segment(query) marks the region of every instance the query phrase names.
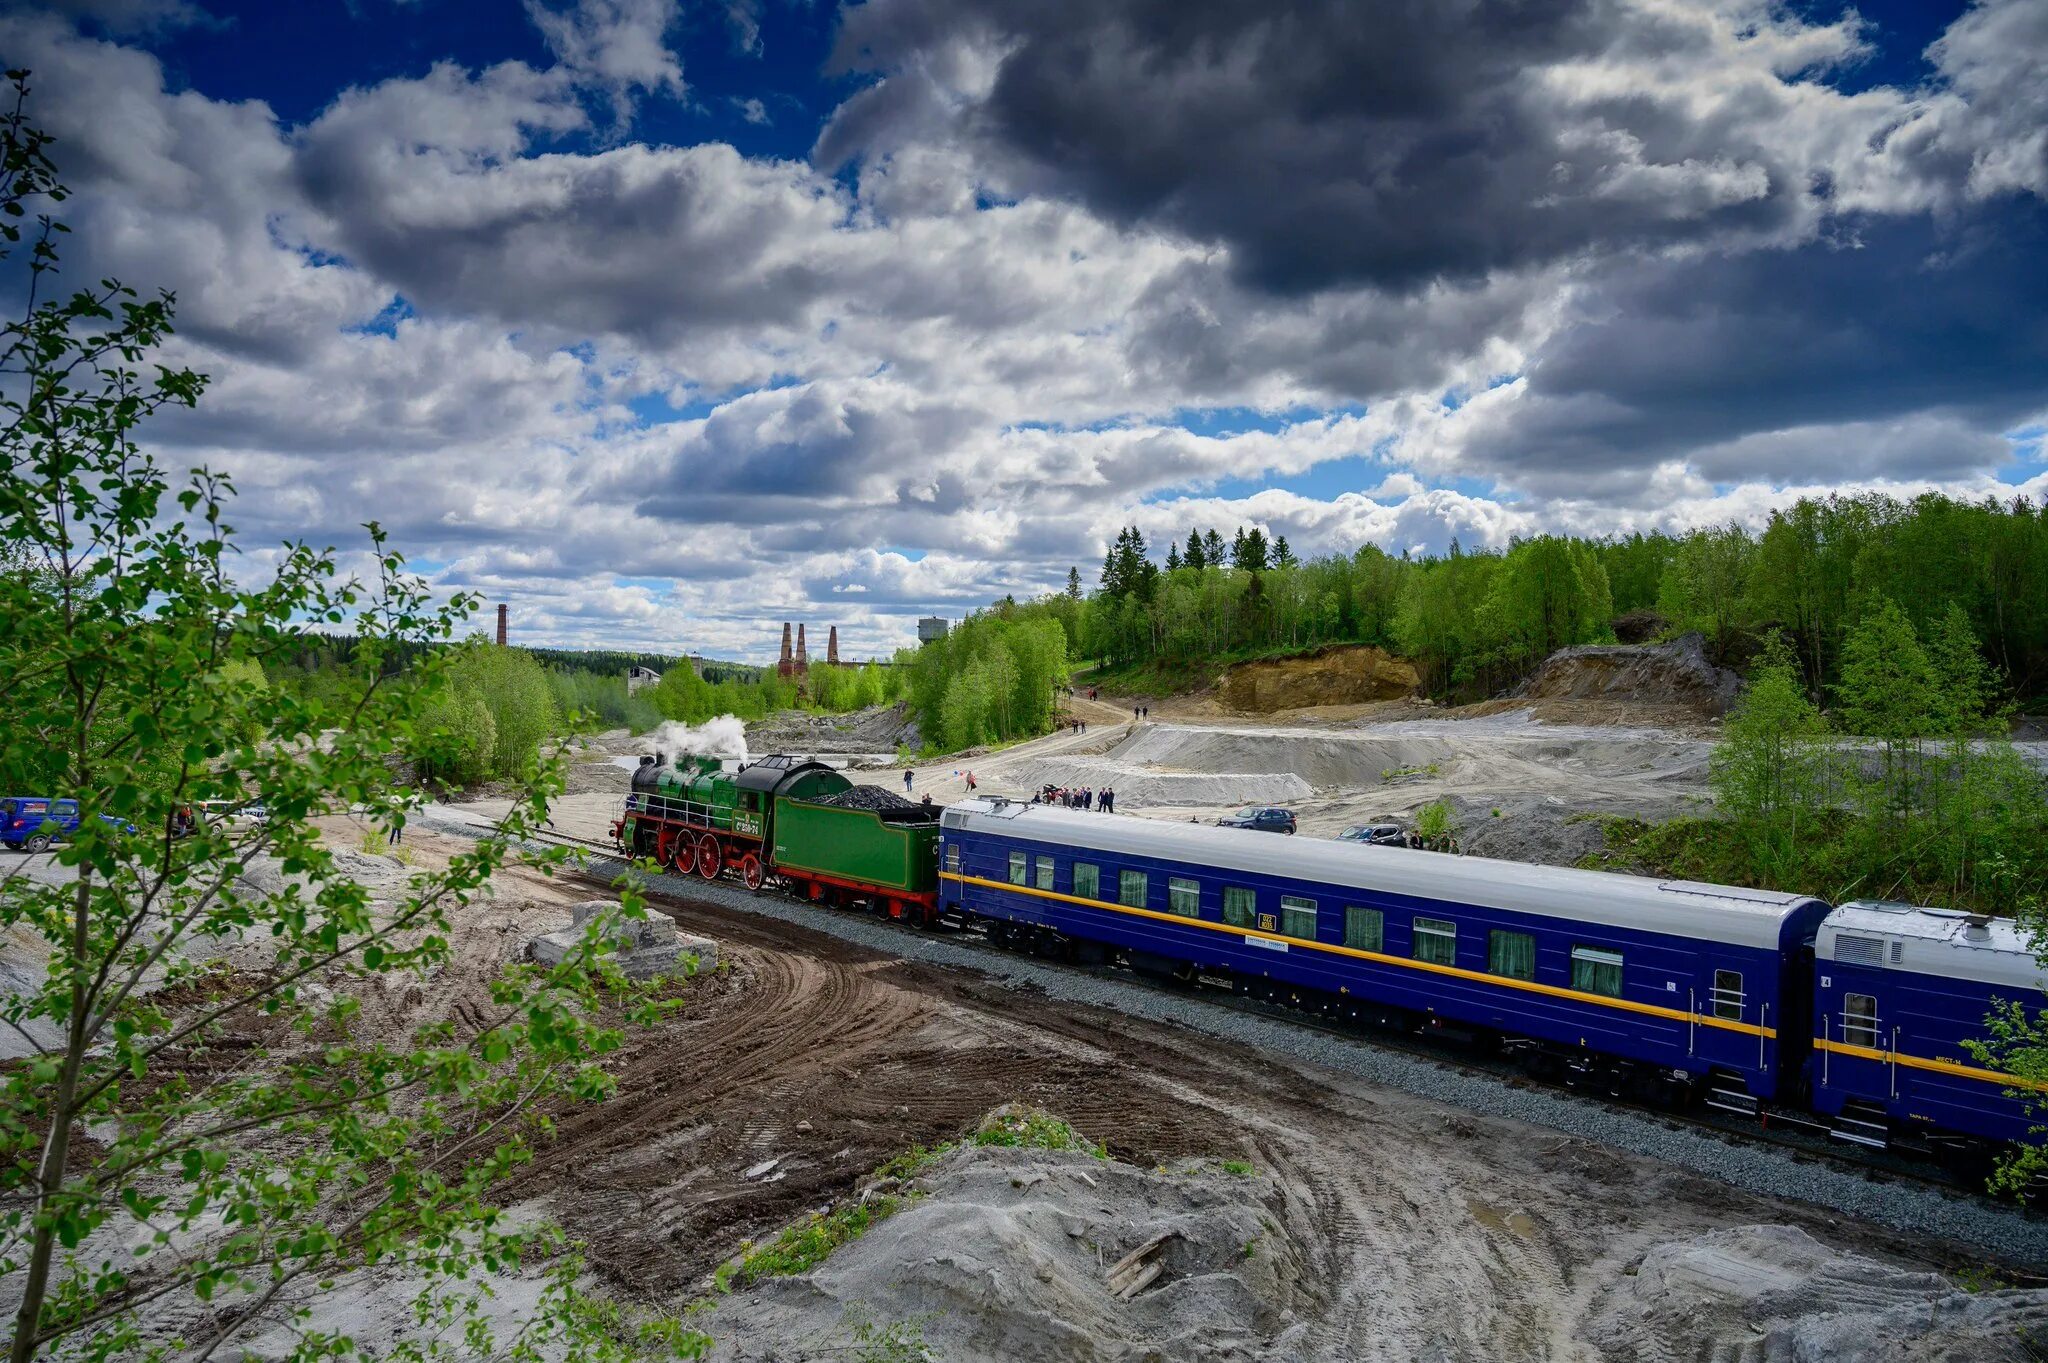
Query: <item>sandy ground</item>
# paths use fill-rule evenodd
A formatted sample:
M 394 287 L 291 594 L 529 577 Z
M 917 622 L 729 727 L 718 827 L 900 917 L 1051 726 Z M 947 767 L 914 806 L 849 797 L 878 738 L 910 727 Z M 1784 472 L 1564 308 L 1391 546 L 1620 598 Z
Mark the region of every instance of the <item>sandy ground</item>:
M 1079 698 L 1072 708 L 1091 725 L 1086 731 L 1065 731 L 996 751 L 911 764 L 909 793 L 943 804 L 965 798 L 970 771 L 980 793 L 1025 798 L 1046 784 L 1116 790 L 1119 815 L 1206 823 L 1246 805 L 1280 805 L 1297 811 L 1301 836 L 1328 837 L 1355 823 L 1410 822 L 1415 809 L 1439 799 L 1451 803 L 1466 851 L 1512 859 L 1569 864 L 1600 846 L 1599 815 L 1662 819 L 1708 807 L 1707 766 L 1713 740 L 1700 732 L 1607 723 L 1547 724 L 1522 707 L 1457 718 L 1410 703 L 1337 708 L 1358 713 L 1335 717 L 1319 712 L 1269 723 L 1198 716 L 1133 720 L 1129 707 Z M 606 841 L 630 777 L 622 770 L 599 763 L 582 765 L 555 811 L 556 827 L 577 836 Z M 904 766 L 850 771 L 852 779 L 903 791 Z M 507 807 L 502 800 L 463 805 L 463 817 L 495 817 Z

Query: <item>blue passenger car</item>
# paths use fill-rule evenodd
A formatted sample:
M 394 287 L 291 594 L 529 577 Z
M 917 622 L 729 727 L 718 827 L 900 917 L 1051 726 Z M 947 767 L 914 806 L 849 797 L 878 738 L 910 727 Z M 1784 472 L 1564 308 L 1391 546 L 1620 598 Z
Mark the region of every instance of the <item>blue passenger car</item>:
M 1566 1055 L 1607 1056 L 1659 1071 L 1663 1079 L 1767 1100 L 1804 1068 L 1811 1036 L 1803 1002 L 1812 940 L 1827 906 L 1801 896 L 1260 834 L 986 799 L 952 805 L 942 820 L 941 894 L 944 905 L 1006 925 L 1029 925 L 1121 952 L 1138 966 L 1215 973 L 1492 1031 Z
M 1999 1142 L 2021 1140 L 2048 1121 L 2048 1112 L 2031 1111 L 2048 1093 L 2021 1097 L 2014 1078 L 1985 1069 L 1962 1042 L 1986 1036 L 1986 1020 L 2000 1001 L 2038 1007 L 2048 979 L 2012 920 L 1899 904 L 1860 902 L 1837 907 L 1825 919 L 1816 938 L 1814 1050 L 1810 1063 L 1813 1107 L 1832 1119 L 1837 1137 L 1882 1146 L 1900 1138 L 1942 1146 L 1957 1136 Z

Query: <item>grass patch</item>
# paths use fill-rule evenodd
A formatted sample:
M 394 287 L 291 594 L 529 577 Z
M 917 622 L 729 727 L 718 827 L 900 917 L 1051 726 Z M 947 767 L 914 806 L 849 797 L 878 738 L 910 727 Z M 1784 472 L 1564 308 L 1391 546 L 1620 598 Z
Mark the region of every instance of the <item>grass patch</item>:
M 1098 1159 L 1108 1159 L 1108 1152 L 1105 1146 L 1088 1141 L 1063 1120 L 1036 1110 L 1005 1109 L 994 1112 L 970 1138 L 976 1146 L 1083 1151 Z
M 1440 774 L 1440 764 L 1434 762 L 1424 765 L 1397 766 L 1381 770 L 1380 775 L 1381 782 L 1386 782 L 1426 775 L 1434 777 Z
M 743 1287 L 769 1277 L 798 1275 L 816 1267 L 840 1246 L 858 1238 L 869 1229 L 901 1208 L 904 1200 L 886 1194 L 862 1203 L 811 1216 L 805 1222 L 785 1228 L 774 1241 L 759 1249 L 744 1251 L 739 1257 L 721 1265 L 714 1276 L 714 1285 L 719 1292 L 729 1292 L 735 1284 Z
M 878 1166 L 874 1173 L 877 1178 L 902 1180 L 911 1178 L 929 1168 L 957 1147 L 957 1142 L 945 1141 L 930 1147 L 916 1145 Z
M 1242 1160 L 1224 1160 L 1221 1166 L 1224 1172 L 1241 1177 L 1250 1177 L 1254 1172 L 1254 1167 L 1251 1162 Z

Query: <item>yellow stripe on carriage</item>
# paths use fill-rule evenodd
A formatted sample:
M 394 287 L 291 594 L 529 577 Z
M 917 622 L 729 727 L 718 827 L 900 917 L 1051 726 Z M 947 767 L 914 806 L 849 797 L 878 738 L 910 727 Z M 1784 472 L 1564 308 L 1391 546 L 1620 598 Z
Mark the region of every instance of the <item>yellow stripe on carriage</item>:
M 942 870 L 940 878 L 1102 910 L 1243 937 L 1261 939 L 1335 955 L 1421 971 L 1583 1003 L 1756 1036 L 1776 1038 L 1776 1029 L 1670 1008 L 1435 963 L 1298 938 L 1275 933 L 1070 895 Z
M 1940 1057 L 1926 1057 L 1818 1038 L 1814 1039 L 1816 1048 L 1845 1056 L 1901 1065 L 1976 1081 L 1997 1083 L 2007 1087 L 2048 1092 L 2048 1080 L 2038 1080 L 1976 1067 Z

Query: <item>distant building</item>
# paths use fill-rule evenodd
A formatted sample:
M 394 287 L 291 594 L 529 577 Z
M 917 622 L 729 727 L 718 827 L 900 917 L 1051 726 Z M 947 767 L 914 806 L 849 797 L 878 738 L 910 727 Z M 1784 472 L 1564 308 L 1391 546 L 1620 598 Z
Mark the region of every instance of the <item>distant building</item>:
M 918 635 L 921 645 L 943 639 L 948 635 L 949 623 L 944 617 L 924 617 L 918 623 Z
M 646 667 L 635 666 L 628 669 L 626 677 L 626 688 L 629 695 L 635 694 L 642 689 L 660 684 L 662 674 Z

